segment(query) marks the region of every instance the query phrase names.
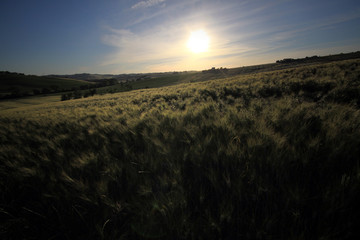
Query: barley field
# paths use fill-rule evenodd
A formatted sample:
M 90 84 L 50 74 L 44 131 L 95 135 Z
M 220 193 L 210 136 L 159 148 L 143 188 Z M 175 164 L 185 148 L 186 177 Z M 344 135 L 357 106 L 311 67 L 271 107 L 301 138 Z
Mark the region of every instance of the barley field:
M 160 88 L 145 89 L 0 111 L 0 238 L 6 239 L 353 239 L 359 235 L 360 161 L 360 60 L 356 59 L 253 74 L 234 76 L 222 79 L 182 84 Z

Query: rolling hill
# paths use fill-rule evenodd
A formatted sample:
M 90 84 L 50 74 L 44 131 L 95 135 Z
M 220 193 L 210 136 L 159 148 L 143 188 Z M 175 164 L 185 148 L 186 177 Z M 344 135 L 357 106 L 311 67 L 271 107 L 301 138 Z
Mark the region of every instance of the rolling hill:
M 65 90 L 70 90 L 73 88 L 77 88 L 85 85 L 89 85 L 90 83 L 83 80 L 69 79 L 65 78 L 49 77 L 42 76 L 26 75 L 19 73 L 14 73 L 3 71 L 0 74 L 0 96 L 4 97 L 8 95 L 18 96 L 19 97 L 27 95 L 32 95 L 36 94 L 43 93 L 57 92 Z

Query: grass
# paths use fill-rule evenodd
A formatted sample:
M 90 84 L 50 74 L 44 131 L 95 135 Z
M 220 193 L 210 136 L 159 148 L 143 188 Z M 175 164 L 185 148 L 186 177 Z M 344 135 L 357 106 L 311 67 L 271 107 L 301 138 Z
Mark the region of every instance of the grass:
M 354 239 L 358 233 L 360 211 L 357 206 L 360 192 L 360 81 L 360 60 L 349 60 L 269 72 L 236 76 L 215 80 L 182 84 L 160 88 L 153 88 L 39 105 L 21 109 L 2 110 L 0 118 L 0 236 L 5 239 Z

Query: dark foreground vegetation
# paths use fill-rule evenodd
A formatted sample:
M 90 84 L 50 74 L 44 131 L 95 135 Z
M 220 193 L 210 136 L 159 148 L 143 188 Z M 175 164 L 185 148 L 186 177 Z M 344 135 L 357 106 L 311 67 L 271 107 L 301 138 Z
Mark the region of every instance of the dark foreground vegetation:
M 68 101 L 34 107 L 28 109 L 3 111 L 0 116 L 0 239 L 354 239 L 359 236 L 360 162 L 360 60 L 349 60 L 334 63 L 301 67 L 272 72 L 238 76 L 225 79 L 153 89 L 140 90 Z

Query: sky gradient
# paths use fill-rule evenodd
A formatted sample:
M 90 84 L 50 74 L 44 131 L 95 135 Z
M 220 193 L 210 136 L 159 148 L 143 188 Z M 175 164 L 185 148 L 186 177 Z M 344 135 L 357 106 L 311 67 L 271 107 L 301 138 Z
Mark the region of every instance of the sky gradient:
M 8 71 L 39 75 L 50 74 L 99 73 L 130 73 L 199 70 L 215 67 L 235 67 L 274 62 L 279 59 L 290 57 L 294 58 L 317 55 L 326 55 L 360 50 L 360 0 L 180 0 L 76 0 L 31 0 L 2 0 L 0 4 L 0 71 Z M 196 54 L 187 49 L 187 41 L 192 32 L 200 29 L 206 32 L 210 39 L 208 52 Z

